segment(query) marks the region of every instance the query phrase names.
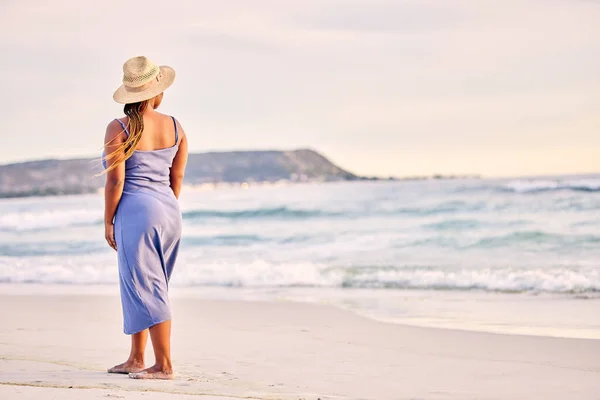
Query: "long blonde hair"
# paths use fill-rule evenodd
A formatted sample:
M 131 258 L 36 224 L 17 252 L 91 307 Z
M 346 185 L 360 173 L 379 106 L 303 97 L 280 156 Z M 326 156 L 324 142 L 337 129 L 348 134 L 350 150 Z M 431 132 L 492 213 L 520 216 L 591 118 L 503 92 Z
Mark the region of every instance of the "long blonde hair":
M 128 118 L 127 126 L 129 134 L 126 140 L 114 151 L 104 156 L 104 161 L 107 163 L 112 160 L 112 164 L 105 169 L 104 174 L 116 168 L 132 156 L 141 138 L 144 127 L 143 114 L 147 108 L 150 100 L 146 100 L 144 101 L 135 103 L 125 104 L 124 109 L 125 114 Z M 107 145 L 111 143 L 108 141 Z

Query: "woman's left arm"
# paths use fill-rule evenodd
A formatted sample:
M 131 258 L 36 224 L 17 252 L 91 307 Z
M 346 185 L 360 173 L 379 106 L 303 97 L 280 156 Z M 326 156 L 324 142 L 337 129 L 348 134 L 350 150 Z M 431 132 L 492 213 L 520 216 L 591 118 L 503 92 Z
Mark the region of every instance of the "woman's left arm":
M 114 235 L 114 217 L 123 192 L 124 181 L 125 177 L 125 162 L 120 162 L 124 157 L 124 151 L 120 149 L 126 138 L 123 132 L 121 125 L 116 121 L 112 121 L 108 126 L 106 130 L 105 141 L 105 155 L 113 154 L 116 150 L 122 152 L 123 154 L 115 153 L 115 157 L 106 160 L 106 167 L 107 169 L 118 162 L 117 166 L 106 173 L 105 194 L 105 211 L 104 215 L 105 233 L 105 237 L 109 245 L 116 251 L 117 247 Z

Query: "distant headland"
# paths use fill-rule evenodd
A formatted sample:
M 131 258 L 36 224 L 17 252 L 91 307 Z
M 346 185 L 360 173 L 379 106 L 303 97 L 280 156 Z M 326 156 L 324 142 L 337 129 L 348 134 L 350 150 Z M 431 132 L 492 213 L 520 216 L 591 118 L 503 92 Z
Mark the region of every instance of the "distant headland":
M 359 176 L 341 168 L 316 151 L 309 149 L 300 149 L 291 151 L 246 151 L 195 153 L 189 155 L 185 181 L 186 185 L 220 184 L 222 183 L 250 185 L 254 183 L 355 181 L 375 180 L 380 181 L 465 178 L 466 176 L 445 176 L 439 175 L 425 177 L 398 178 L 392 177 L 387 178 Z M 104 186 L 104 176 L 96 176 L 101 171 L 99 158 L 81 158 L 75 159 L 57 160 L 53 159 L 0 165 L 0 198 L 94 193 Z M 477 176 L 467 176 L 471 179 Z

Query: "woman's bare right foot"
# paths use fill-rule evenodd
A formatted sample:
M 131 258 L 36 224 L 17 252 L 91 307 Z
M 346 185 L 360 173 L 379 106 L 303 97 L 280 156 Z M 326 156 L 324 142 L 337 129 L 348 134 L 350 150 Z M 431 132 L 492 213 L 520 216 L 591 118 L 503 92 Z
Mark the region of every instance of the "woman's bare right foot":
M 145 366 L 143 362 L 135 361 L 129 361 L 129 360 L 124 363 L 120 364 L 108 369 L 108 373 L 124 374 L 135 373 L 144 370 Z
M 151 367 L 136 373 L 130 373 L 129 377 L 133 379 L 150 379 L 165 380 L 169 380 L 174 379 L 174 375 L 171 368 L 162 368 L 155 365 Z

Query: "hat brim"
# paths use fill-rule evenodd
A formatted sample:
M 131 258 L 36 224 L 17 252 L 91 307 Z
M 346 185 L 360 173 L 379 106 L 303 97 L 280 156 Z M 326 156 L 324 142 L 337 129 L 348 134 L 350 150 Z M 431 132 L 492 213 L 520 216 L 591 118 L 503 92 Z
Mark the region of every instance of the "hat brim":
M 175 79 L 175 73 L 174 69 L 168 66 L 159 66 L 162 76 L 161 80 L 155 85 L 145 90 L 133 92 L 129 90 L 126 86 L 122 85 L 113 93 L 113 98 L 117 103 L 126 104 L 136 103 L 151 99 L 163 92 L 169 87 L 171 86 Z

